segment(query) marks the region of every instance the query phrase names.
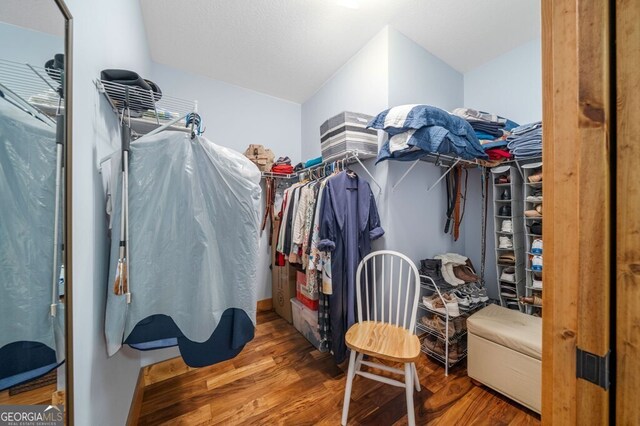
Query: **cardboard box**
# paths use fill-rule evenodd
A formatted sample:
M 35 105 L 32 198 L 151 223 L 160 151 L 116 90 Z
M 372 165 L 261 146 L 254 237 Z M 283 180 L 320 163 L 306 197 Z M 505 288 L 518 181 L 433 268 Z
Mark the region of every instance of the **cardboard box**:
M 290 299 L 296 295 L 296 270 L 287 263 L 283 266 L 275 266 L 275 245 L 277 241 L 277 236 L 280 224 L 280 220 L 274 220 L 274 234 L 272 242 L 272 297 L 274 311 L 290 323 L 293 322 Z
M 289 300 L 296 295 L 296 271 L 287 264 L 286 266 L 273 266 L 272 279 L 272 294 L 274 311 L 290 323 L 293 321 L 291 307 Z

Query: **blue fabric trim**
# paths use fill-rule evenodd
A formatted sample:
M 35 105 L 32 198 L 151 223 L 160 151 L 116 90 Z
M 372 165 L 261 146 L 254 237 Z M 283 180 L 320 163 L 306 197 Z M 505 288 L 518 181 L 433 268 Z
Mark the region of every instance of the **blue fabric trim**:
M 128 344 L 132 348 L 141 351 L 147 351 L 166 348 L 173 347 L 177 346 L 178 344 L 177 338 L 170 338 L 168 339 L 162 339 L 154 341 L 148 342 L 138 343 L 134 343 Z
M 202 367 L 210 365 L 235 357 L 254 336 L 255 328 L 249 316 L 242 309 L 230 308 L 225 310 L 218 325 L 208 340 L 201 342 L 194 342 L 185 337 L 171 317 L 164 315 L 154 315 L 146 318 L 138 323 L 124 342 L 132 348 L 140 350 L 153 350 L 177 345 L 184 362 L 191 367 Z
M 2 391 L 29 381 L 36 379 L 45 375 L 58 367 L 64 363 L 55 363 L 53 364 L 47 365 L 39 368 L 14 375 L 6 378 L 0 379 L 0 391 Z

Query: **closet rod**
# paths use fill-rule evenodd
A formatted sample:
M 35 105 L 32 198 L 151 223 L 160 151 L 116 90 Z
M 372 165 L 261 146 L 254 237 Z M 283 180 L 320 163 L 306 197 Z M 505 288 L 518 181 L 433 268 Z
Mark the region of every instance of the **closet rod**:
M 281 174 L 270 172 L 261 172 L 263 178 L 292 179 L 296 179 L 305 174 L 306 173 L 312 172 L 329 164 L 345 161 L 347 165 L 356 162 L 363 168 L 365 172 L 381 192 L 382 188 L 360 159 L 361 155 L 358 150 L 349 150 L 344 155 L 335 158 L 298 171 L 290 174 Z

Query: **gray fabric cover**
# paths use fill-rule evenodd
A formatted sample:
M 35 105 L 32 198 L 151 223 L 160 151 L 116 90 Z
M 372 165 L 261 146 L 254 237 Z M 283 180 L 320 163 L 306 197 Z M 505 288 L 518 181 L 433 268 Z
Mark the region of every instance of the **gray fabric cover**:
M 19 341 L 40 342 L 56 351 L 55 329 L 63 329 L 64 307 L 58 303 L 58 314 L 55 318 L 50 315 L 50 307 L 52 298 L 54 213 L 56 155 L 55 128 L 24 112 L 0 97 L 0 300 L 0 347 Z M 65 346 L 61 333 L 57 342 L 59 347 Z M 59 362 L 64 359 L 64 351 L 57 351 Z M 59 251 L 57 259 L 62 259 Z
M 259 237 L 259 218 L 261 194 L 260 173 L 256 166 L 238 152 L 216 145 L 201 136 L 192 140 L 183 132 L 164 131 L 156 135 L 142 137 L 131 144 L 129 171 L 129 264 L 131 303 L 127 305 L 125 296 L 114 295 L 113 288 L 119 254 L 121 191 L 120 153 L 111 158 L 110 198 L 113 208 L 110 268 L 107 283 L 108 296 L 105 329 L 109 355 L 116 353 L 138 322 L 152 315 L 163 314 L 171 317 L 187 339 L 202 343 L 210 337 L 227 307 L 243 309 L 255 324 L 257 297 L 256 277 Z

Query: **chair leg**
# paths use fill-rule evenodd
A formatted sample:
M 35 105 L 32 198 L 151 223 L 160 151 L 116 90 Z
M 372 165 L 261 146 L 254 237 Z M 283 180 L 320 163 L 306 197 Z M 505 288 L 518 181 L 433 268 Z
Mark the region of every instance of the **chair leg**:
M 345 390 L 342 418 L 341 422 L 342 426 L 346 426 L 347 422 L 350 401 L 350 397 L 352 388 L 353 379 L 355 375 L 355 367 L 356 353 L 353 349 L 350 355 L 349 366 L 347 374 L 347 380 Z
M 412 363 L 405 363 L 405 385 L 407 405 L 408 426 L 415 426 L 415 416 L 413 400 L 413 378 L 414 374 L 412 366 Z
M 412 368 L 414 375 L 414 382 L 416 391 L 419 392 L 421 391 L 421 386 L 420 384 L 416 366 L 415 363 L 412 363 Z
M 361 369 L 361 363 L 363 359 L 364 354 L 362 353 L 358 353 L 357 357 L 356 357 L 354 373 L 352 374 L 356 375 L 354 374 Z

